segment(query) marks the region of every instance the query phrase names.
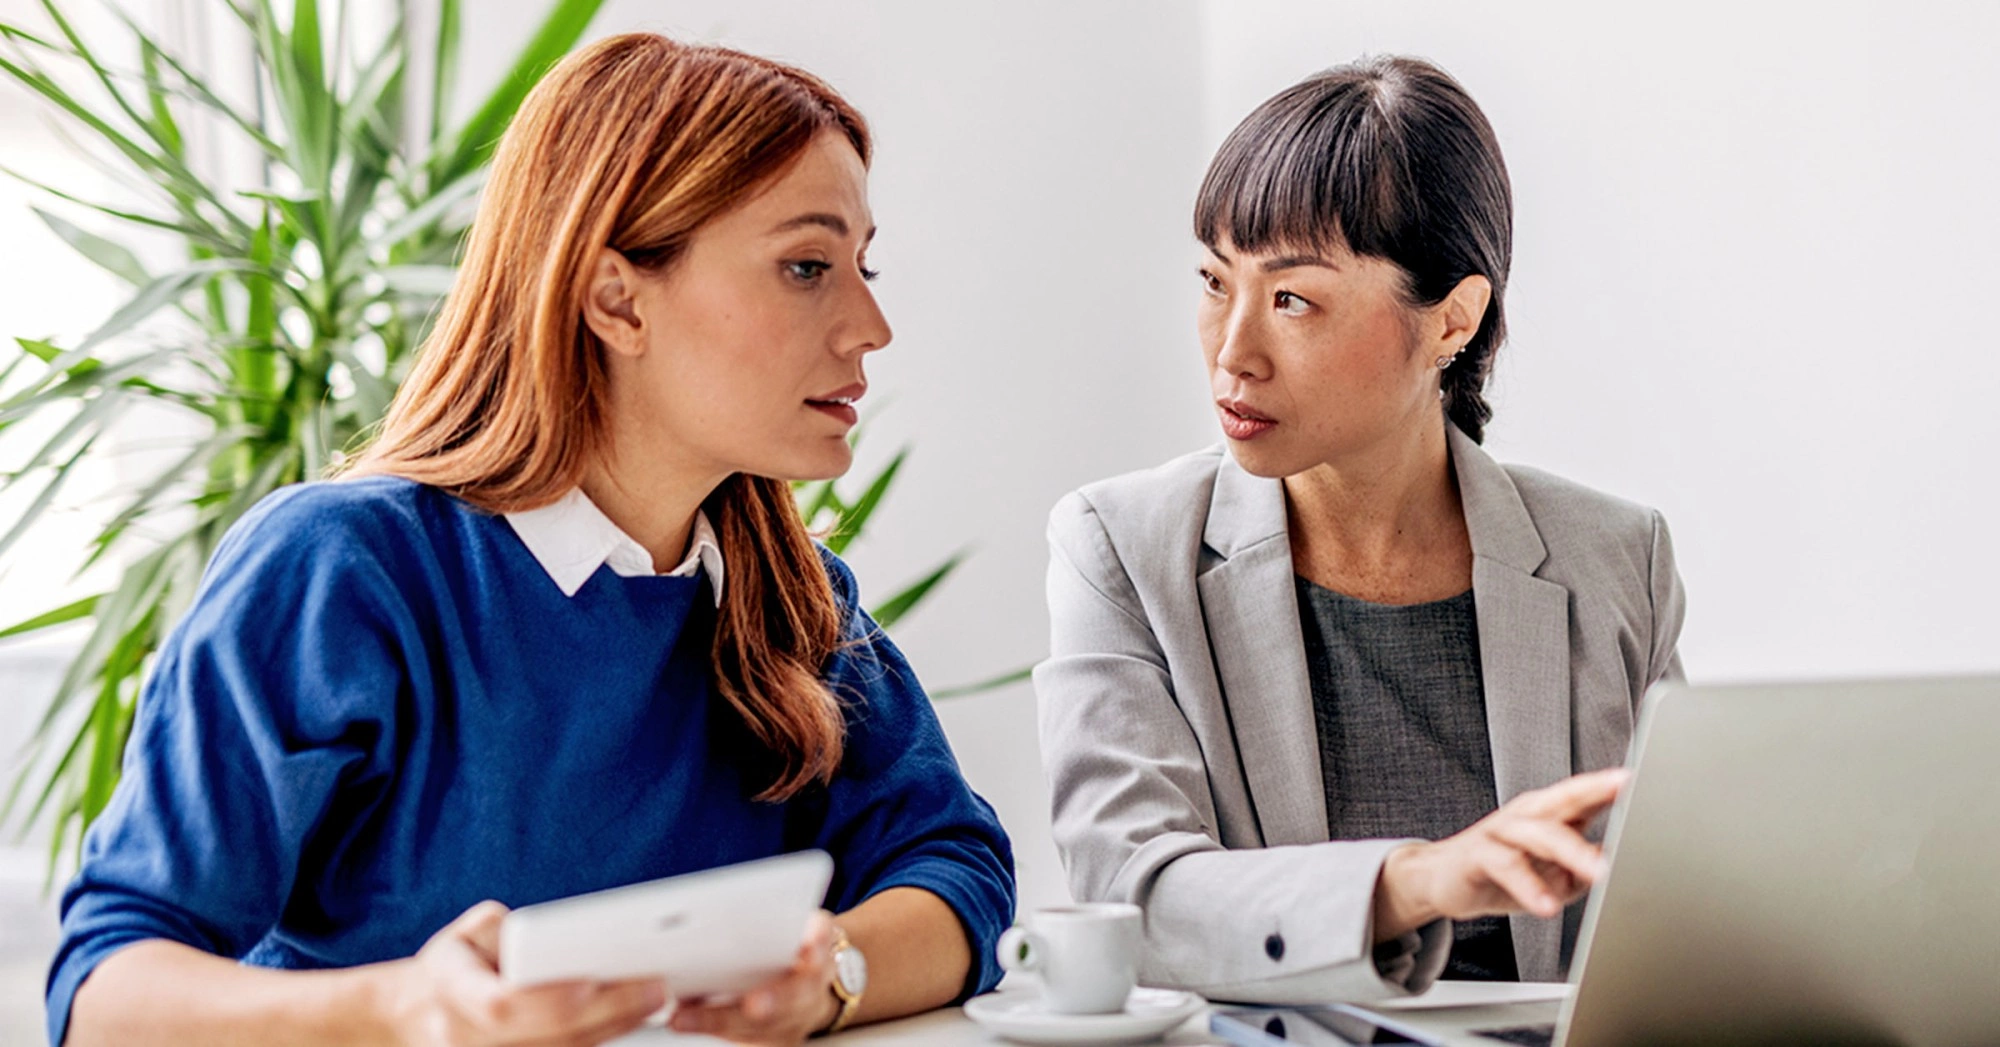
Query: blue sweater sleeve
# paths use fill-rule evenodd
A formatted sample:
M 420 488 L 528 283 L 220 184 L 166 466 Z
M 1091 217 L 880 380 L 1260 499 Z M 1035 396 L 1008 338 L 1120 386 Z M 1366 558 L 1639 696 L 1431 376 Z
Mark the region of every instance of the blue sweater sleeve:
M 387 750 L 401 674 L 395 653 L 407 626 L 385 571 L 342 519 L 319 510 L 309 489 L 294 488 L 265 499 L 225 537 L 187 614 L 164 644 L 139 700 L 120 784 L 86 839 L 80 870 L 63 897 L 61 938 L 45 989 L 50 1043 L 63 1043 L 74 993 L 100 962 L 122 947 L 147 939 L 167 939 L 223 956 L 241 957 L 275 925 L 289 901 L 303 853 L 330 844 L 319 832 L 339 799 L 351 806 L 384 776 L 377 755 Z
M 935 893 L 955 911 L 967 934 L 973 961 L 960 1000 L 993 987 L 1002 975 L 996 958 L 997 939 L 1012 921 L 1016 896 L 1011 845 L 991 806 L 965 783 L 928 698 L 901 653 L 860 606 L 857 587 L 849 569 L 833 553 L 821 551 L 847 621 L 843 646 L 833 659 L 826 679 L 838 697 L 848 704 L 846 752 L 841 769 L 825 791 L 826 808 L 814 844 L 835 856 L 837 869 L 829 900 L 842 911 L 887 888 L 910 885 Z

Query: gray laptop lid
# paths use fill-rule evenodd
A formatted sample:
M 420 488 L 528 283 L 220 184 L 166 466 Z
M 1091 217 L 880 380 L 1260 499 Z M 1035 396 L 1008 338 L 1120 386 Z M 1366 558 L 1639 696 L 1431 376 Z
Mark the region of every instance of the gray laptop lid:
M 1634 746 L 1635 779 L 1612 812 L 1606 845 L 1614 866 L 1588 903 L 1573 970 L 1578 989 L 1564 1009 L 1559 1036 L 1567 1047 L 1655 1042 L 2000 1043 L 2000 677 L 1730 686 L 1663 685 L 1649 695 Z

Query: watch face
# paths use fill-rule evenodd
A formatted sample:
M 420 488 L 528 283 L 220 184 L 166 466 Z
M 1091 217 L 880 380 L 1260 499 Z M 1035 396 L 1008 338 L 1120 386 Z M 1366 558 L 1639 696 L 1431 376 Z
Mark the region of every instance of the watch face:
M 834 956 L 836 975 L 843 989 L 851 996 L 859 996 L 865 991 L 867 979 L 867 966 L 863 954 L 857 949 L 850 946 L 837 951 Z

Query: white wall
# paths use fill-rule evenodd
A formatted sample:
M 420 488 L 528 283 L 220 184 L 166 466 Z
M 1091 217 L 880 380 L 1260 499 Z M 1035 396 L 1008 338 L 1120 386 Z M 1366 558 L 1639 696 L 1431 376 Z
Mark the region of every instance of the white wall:
M 1963 3 L 1389 4 L 1212 0 L 1204 3 L 1205 152 L 1260 100 L 1308 73 L 1367 52 L 1403 52 L 1433 58 L 1464 82 L 1492 119 L 1509 164 L 1517 208 L 1509 343 L 1500 360 L 1490 445 L 1502 459 L 1533 463 L 1662 509 L 1671 523 L 1691 601 L 1682 652 L 1696 679 L 1994 670 L 2000 667 L 2000 468 L 2000 367 L 1992 314 L 2000 285 L 2000 69 L 1988 52 L 2000 35 L 2000 5 Z
M 1042 521 L 1051 502 L 1078 483 L 1162 460 L 1215 439 L 1192 329 L 1195 254 L 1187 214 L 1209 152 L 1255 103 L 1306 74 L 1372 50 L 1426 54 L 1460 76 L 1492 117 L 1510 163 L 1517 199 L 1517 255 L 1509 303 L 1513 336 L 1497 375 L 1493 450 L 1662 508 L 1673 526 L 1692 603 L 1683 651 L 1697 679 L 2000 669 L 2000 555 L 1988 535 L 2000 503 L 1986 446 L 1999 440 L 2000 359 L 1981 311 L 2000 278 L 2000 197 L 1989 189 L 2000 152 L 2000 74 L 1978 49 L 2000 35 L 2000 6 L 1892 3 L 1771 7 L 1204 0 L 1183 2 L 839 5 L 613 0 L 596 30 L 659 29 L 791 59 L 827 77 L 871 118 L 881 142 L 871 190 L 879 221 L 880 294 L 899 338 L 872 370 L 887 400 L 863 465 L 907 439 L 917 450 L 875 533 L 853 551 L 863 584 L 878 595 L 968 541 L 977 557 L 896 636 L 929 682 L 949 685 L 1036 658 L 1045 650 Z M 974 784 L 993 799 L 1021 842 L 1024 903 L 1061 897 L 1034 748 L 1031 695 L 1019 688 L 943 706 L 944 719 Z M 528 11 L 493 4 L 467 32 L 474 81 L 492 74 L 528 25 Z

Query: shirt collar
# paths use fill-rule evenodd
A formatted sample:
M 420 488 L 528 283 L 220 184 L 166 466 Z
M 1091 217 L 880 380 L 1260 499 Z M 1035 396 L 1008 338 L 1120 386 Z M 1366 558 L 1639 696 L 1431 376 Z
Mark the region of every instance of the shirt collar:
M 505 514 L 506 520 L 565 596 L 573 596 L 600 566 L 610 566 L 614 573 L 624 578 L 656 575 L 650 553 L 606 516 L 580 488 L 574 488 L 553 504 L 535 509 Z M 665 576 L 692 577 L 699 571 L 706 572 L 718 608 L 721 603 L 725 567 L 718 539 L 706 514 L 697 509 L 685 560 Z

